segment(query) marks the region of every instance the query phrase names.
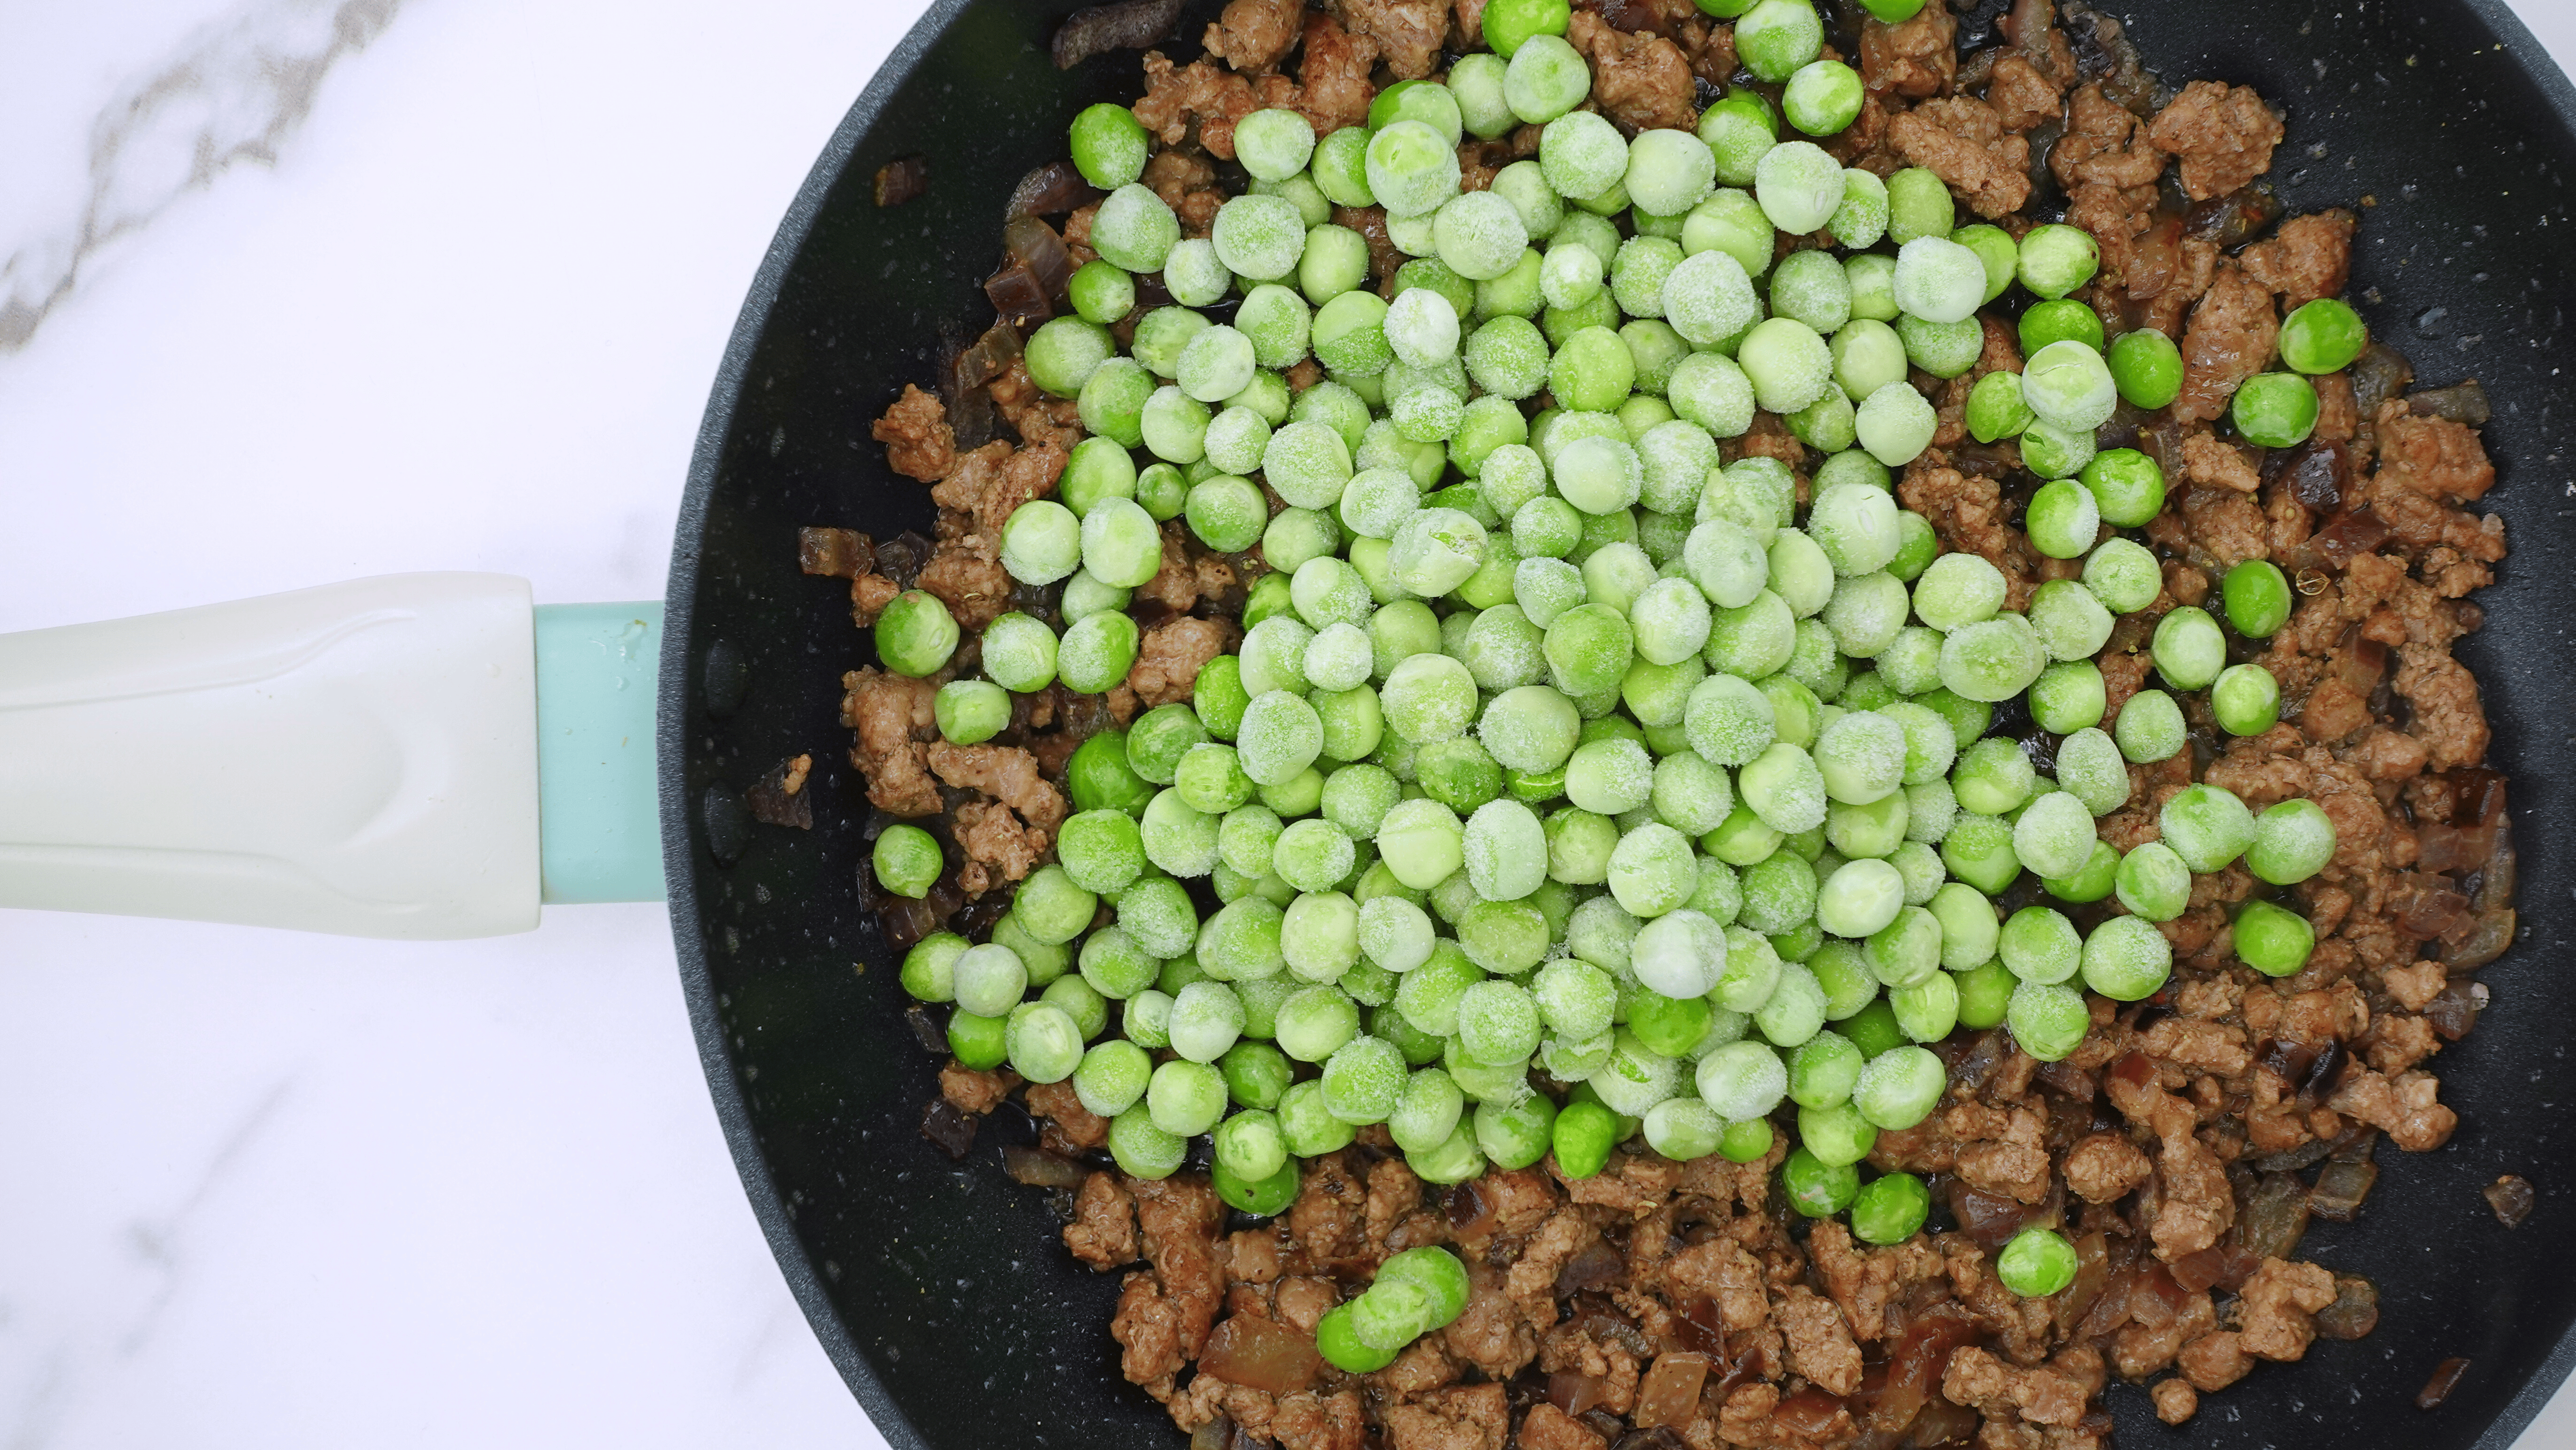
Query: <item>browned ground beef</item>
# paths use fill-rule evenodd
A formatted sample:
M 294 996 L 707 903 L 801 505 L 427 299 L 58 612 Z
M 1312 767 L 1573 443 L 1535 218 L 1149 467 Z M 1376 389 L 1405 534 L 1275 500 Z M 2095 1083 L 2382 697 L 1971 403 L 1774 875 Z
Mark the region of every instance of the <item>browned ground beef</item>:
M 2296 582 L 2296 614 L 2272 640 L 2241 645 L 2282 683 L 2281 725 L 2230 740 L 2194 698 L 2191 751 L 2131 772 L 2131 797 L 2100 829 L 2122 851 L 2155 838 L 2162 802 L 2200 778 L 2263 805 L 2313 798 L 2337 827 L 2334 861 L 2286 894 L 2320 938 L 2304 971 L 2276 982 L 2234 960 L 2229 909 L 2264 889 L 2240 866 L 2196 879 L 2189 909 L 2161 927 L 2177 953 L 2170 985 L 2144 1004 L 2092 1000 L 2094 1032 L 2066 1061 L 2037 1064 L 1998 1029 L 1937 1044 L 1951 1074 L 1948 1105 L 1911 1130 L 1880 1134 L 1871 1165 L 1928 1177 L 1941 1227 L 1889 1248 L 1787 1214 L 1771 1186 L 1778 1161 L 1673 1163 L 1623 1150 L 1600 1176 L 1567 1182 L 1549 1162 L 1442 1190 L 1419 1182 L 1378 1127 L 1306 1170 L 1296 1203 L 1273 1221 L 1229 1220 L 1203 1176 L 1127 1180 L 1097 1152 L 1106 1127 L 1060 1084 L 1025 1091 L 1046 1152 L 1096 1165 L 1062 1201 L 1072 1256 L 1124 1279 L 1112 1330 L 1125 1371 L 1186 1429 L 1301 1450 L 1602 1450 L 1649 1426 L 1667 1450 L 1959 1444 L 2065 1450 L 2106 1444 L 2105 1382 L 2145 1384 L 2158 1417 L 2176 1425 L 2263 1360 L 2298 1360 L 2318 1336 L 2355 1338 L 2377 1320 L 2369 1284 L 2296 1258 L 2310 1216 L 2353 1217 L 2381 1137 L 2408 1152 L 2441 1147 L 2458 1123 L 2426 1063 L 2472 1026 L 2484 996 L 2468 976 L 2510 941 L 2511 848 L 2476 682 L 2452 656 L 2505 549 L 2501 522 L 2473 511 L 2496 475 L 2456 398 L 2408 397 L 2406 363 L 2384 349 L 2323 380 L 2316 437 L 2277 455 L 2238 441 L 2222 419 L 2235 384 L 2271 364 L 2281 317 L 2346 285 L 2356 218 L 2341 210 L 2279 221 L 2257 192 L 2284 128 L 2254 92 L 2200 81 L 2160 98 L 2104 16 L 2081 21 L 2116 69 L 2082 74 L 2048 0 L 2016 0 L 2003 24 L 2009 46 L 1962 60 L 1945 6 L 1860 34 L 1867 107 L 1836 151 L 1882 175 L 1909 163 L 1933 168 L 1970 213 L 2024 227 L 2037 131 L 2073 222 L 2097 235 L 2105 266 L 2084 294 L 2112 331 L 2159 326 L 2183 346 L 2189 380 L 2179 403 L 2153 416 L 2124 408 L 2100 442 L 2147 450 L 2167 472 L 2170 506 L 2142 532 L 2164 563 L 2164 593 L 2120 624 L 2100 658 L 2111 718 L 2152 676 L 2146 641 L 2163 612 L 2207 601 L 2230 565 L 2268 558 Z M 844 712 L 873 805 L 890 816 L 948 816 L 956 872 L 904 921 L 915 937 L 1048 854 L 1070 750 L 1089 731 L 1187 691 L 1206 660 L 1231 648 L 1258 556 L 1217 559 L 1170 525 L 1161 573 L 1137 594 L 1145 644 L 1127 684 L 1107 697 L 1021 696 L 1011 732 L 969 751 L 932 743 L 929 682 L 854 671 Z M 1293 105 L 1325 132 L 1364 116 L 1378 65 L 1397 77 L 1434 73 L 1441 43 L 1473 42 L 1482 4 L 1431 0 L 1232 0 L 1191 65 L 1148 56 L 1140 115 L 1162 144 L 1146 178 L 1202 233 L 1237 118 L 1260 105 Z M 808 571 L 848 577 L 863 624 L 900 587 L 930 588 L 974 627 L 1006 607 L 1048 615 L 1052 592 L 1014 589 L 990 545 L 1015 503 L 1050 491 L 1080 424 L 1010 362 L 982 386 L 1016 438 L 961 450 L 938 396 L 908 387 L 874 429 L 894 470 L 935 485 L 940 543 L 896 550 L 845 531 L 808 531 Z M 2009 329 L 1989 320 L 1987 353 L 1966 381 L 1914 380 L 1941 412 L 1942 435 L 1897 485 L 1947 548 L 1977 552 L 2004 571 L 2012 608 L 2074 566 L 2037 555 L 2017 525 L 2033 484 L 2010 445 L 1976 446 L 1957 423 L 1967 380 L 2021 365 Z M 1732 29 L 1682 0 L 1582 0 L 1568 36 L 1595 64 L 1597 107 L 1627 128 L 1693 123 L 1695 85 L 1733 71 Z M 1450 1244 L 1472 1270 L 1466 1313 L 1373 1375 L 1343 1375 L 1308 1353 L 1255 1353 L 1302 1341 L 1394 1251 Z M 2024 1301 L 1999 1285 L 1991 1256 L 2025 1224 L 2055 1225 L 2078 1247 L 2079 1276 L 2061 1295 Z M 950 1064 L 941 1091 L 971 1123 L 1020 1085 Z M 1461 147 L 1474 182 L 1535 147 L 1535 133 Z M 1767 414 L 1723 456 L 1807 457 Z M 1383 290 L 1399 261 L 1375 211 L 1349 211 Z M 2116 903 L 2071 909 L 2087 930 Z

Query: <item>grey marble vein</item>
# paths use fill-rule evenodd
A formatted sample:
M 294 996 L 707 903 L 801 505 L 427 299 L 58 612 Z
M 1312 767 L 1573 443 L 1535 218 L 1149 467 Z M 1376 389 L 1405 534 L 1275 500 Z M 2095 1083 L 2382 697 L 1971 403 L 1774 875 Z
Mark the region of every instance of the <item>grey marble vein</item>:
M 176 48 L 162 66 L 118 94 L 92 123 L 87 170 L 87 193 L 78 215 L 39 230 L 0 264 L 0 353 L 20 350 L 77 284 L 83 266 L 101 247 L 148 224 L 188 191 L 208 186 L 222 173 L 245 162 L 273 164 L 280 146 L 308 116 L 324 75 L 342 58 L 365 47 L 389 25 L 403 0 L 256 0 L 231 16 L 204 29 Z

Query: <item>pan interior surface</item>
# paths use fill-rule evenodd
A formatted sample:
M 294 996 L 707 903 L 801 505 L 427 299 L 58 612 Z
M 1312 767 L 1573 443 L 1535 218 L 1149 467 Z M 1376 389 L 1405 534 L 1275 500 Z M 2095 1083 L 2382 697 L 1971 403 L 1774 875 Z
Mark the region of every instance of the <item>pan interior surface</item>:
M 857 896 L 867 805 L 839 713 L 841 673 L 873 660 L 842 583 L 799 573 L 795 531 L 830 524 L 887 536 L 934 522 L 926 487 L 890 472 L 868 426 L 907 381 L 931 385 L 941 338 L 971 339 L 992 317 L 980 283 L 997 263 L 1006 200 L 1024 172 L 1064 154 L 1063 125 L 1080 106 L 1140 93 L 1139 54 L 1118 51 L 1059 73 L 1045 52 L 1070 0 L 940 0 L 860 99 L 808 181 L 753 289 L 714 389 L 680 520 L 670 591 L 660 724 L 667 873 L 684 982 L 718 1111 L 765 1230 L 826 1351 L 897 1446 L 1178 1444 L 1163 1411 L 1121 1379 L 1107 1325 L 1119 1284 L 1070 1260 L 1045 1197 L 1004 1177 L 997 1147 L 1035 1139 L 1016 1107 L 988 1119 L 968 1160 L 954 1164 L 918 1131 L 938 1066 L 906 1025 L 893 953 Z M 2576 616 L 2576 529 L 2567 510 L 2568 413 L 2557 353 L 2571 296 L 2576 95 L 2497 0 L 2175 0 L 2123 16 L 2146 61 L 2171 83 L 2205 76 L 2253 86 L 2288 117 L 2271 179 L 2293 213 L 2346 205 L 2362 216 L 2350 295 L 2427 386 L 2478 377 L 2496 408 L 2485 436 L 2502 480 L 2482 506 L 2505 516 L 2512 549 L 2459 656 L 2479 674 L 2496 737 L 2489 760 L 2511 775 L 2523 929 L 2515 949 L 2480 975 L 2495 997 L 2477 1031 L 2431 1064 L 2463 1124 L 2442 1152 L 2380 1154 L 2381 1181 L 2355 1224 L 2314 1223 L 2300 1254 L 2379 1285 L 2380 1327 L 2357 1343 L 2321 1342 L 2297 1365 L 2265 1365 L 2176 1431 L 2155 1422 L 2142 1392 L 2115 1384 L 2107 1396 L 2122 1445 L 2327 1446 L 2399 1435 L 2421 1450 L 2508 1446 L 2576 1359 L 2576 1238 L 2563 1223 L 2576 1199 L 2555 1162 L 2576 983 L 2556 962 L 2576 927 L 2567 837 L 2576 837 L 2576 699 L 2564 622 Z M 742 795 L 782 760 L 810 754 L 812 830 L 755 823 Z M 2537 1185 L 2540 1207 L 2518 1232 L 2499 1225 L 2478 1190 L 2505 1172 Z M 876 169 L 911 155 L 927 158 L 929 191 L 898 208 L 873 204 Z M 2411 1401 L 2438 1363 L 2455 1355 L 2473 1364 L 2444 1407 L 2419 1413 Z M 1198 0 L 1164 49 L 1186 59 L 1217 4 Z

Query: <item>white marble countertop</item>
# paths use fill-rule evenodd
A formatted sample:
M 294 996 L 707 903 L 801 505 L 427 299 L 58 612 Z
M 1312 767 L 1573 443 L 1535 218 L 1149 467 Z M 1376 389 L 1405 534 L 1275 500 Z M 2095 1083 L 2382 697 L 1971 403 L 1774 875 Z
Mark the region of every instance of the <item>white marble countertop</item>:
M 480 568 L 528 576 L 544 602 L 659 598 L 676 500 L 717 358 L 772 230 L 823 141 L 924 0 L 740 0 L 718 7 L 537 0 L 0 0 L 0 480 L 18 524 L 0 533 L 0 631 L 103 618 L 405 569 Z M 0 1072 L 0 1444 L 24 1449 L 171 1447 L 880 1445 L 786 1294 L 723 1148 L 688 1031 L 661 908 L 556 909 L 532 935 L 415 946 L 146 921 L 0 912 L 0 985 L 12 1031 Z M 2560 0 L 2516 0 L 2561 60 L 2576 58 L 2576 12 Z M 2576 1395 L 2563 1395 L 2524 1446 L 2576 1445 Z

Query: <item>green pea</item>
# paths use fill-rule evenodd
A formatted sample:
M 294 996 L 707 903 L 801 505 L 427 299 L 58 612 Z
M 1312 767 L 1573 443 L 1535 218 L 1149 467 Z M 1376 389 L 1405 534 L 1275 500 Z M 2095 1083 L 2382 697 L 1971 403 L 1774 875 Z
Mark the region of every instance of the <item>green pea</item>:
M 1782 1186 L 1790 1204 L 1802 1217 L 1827 1218 L 1848 1208 L 1859 1194 L 1858 1172 L 1851 1162 L 1829 1166 L 1803 1145 L 1791 1153 L 1782 1168 Z
M 2184 381 L 2185 371 L 2179 349 L 2170 337 L 2156 329 L 2141 329 L 2123 334 L 2110 348 L 2109 363 L 2120 395 L 2135 407 L 2152 411 L 2169 406 L 2179 395 Z
M 2025 1228 L 2013 1238 L 1997 1256 L 1995 1267 L 1998 1280 L 2009 1290 L 2023 1298 L 2041 1298 L 2058 1293 L 2074 1281 L 2079 1265 L 2075 1249 L 2063 1236 L 2046 1228 Z
M 2257 900 L 2247 903 L 2235 920 L 2233 944 L 2238 957 L 2256 970 L 2274 978 L 2294 975 L 2305 963 L 2315 944 L 2315 931 L 2307 919 L 2275 903 Z
M 2055 342 L 2076 341 L 2098 353 L 2104 348 L 2104 329 L 2100 318 L 2087 303 L 2069 300 L 2039 302 L 2025 312 L 2018 325 L 2019 340 L 2026 358 Z
M 1559 1170 L 1570 1179 L 1588 1178 L 1602 1171 L 1618 1138 L 1617 1116 L 1599 1101 L 1573 1101 L 1557 1113 L 1550 1129 L 1551 1144 Z
M 1849 1210 L 1853 1235 L 1867 1243 L 1884 1246 L 1903 1243 L 1920 1231 L 1928 1218 L 1931 1200 L 1924 1181 L 1911 1173 L 1885 1173 L 1858 1190 Z
M 2222 590 L 2228 620 L 2240 635 L 2255 639 L 2270 639 L 2287 621 L 2294 605 L 2289 582 L 2280 567 L 2266 560 L 2247 560 L 2236 565 L 2225 575 Z

